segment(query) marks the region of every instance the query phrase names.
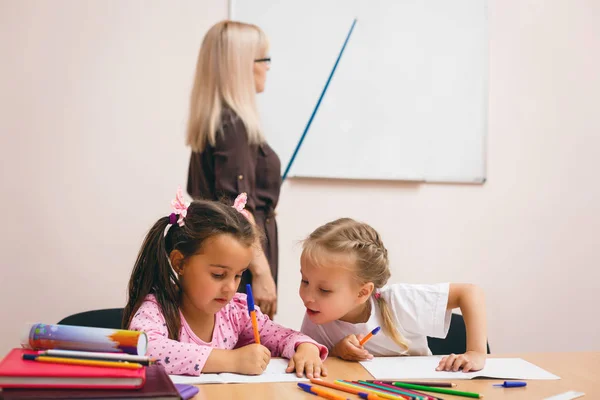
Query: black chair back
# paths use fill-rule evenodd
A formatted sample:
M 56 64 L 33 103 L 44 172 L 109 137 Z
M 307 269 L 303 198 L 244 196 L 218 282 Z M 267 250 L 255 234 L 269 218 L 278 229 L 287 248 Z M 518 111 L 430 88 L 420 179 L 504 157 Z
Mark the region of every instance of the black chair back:
M 434 355 L 461 354 L 466 352 L 467 343 L 466 340 L 466 329 L 463 317 L 462 315 L 453 313 L 452 316 L 448 334 L 444 339 L 428 337 L 427 339 L 429 347 L 433 354 Z M 487 353 L 490 354 L 489 342 L 487 345 Z
M 83 312 L 69 316 L 61 320 L 58 324 L 65 325 L 70 325 L 101 328 L 118 329 L 122 329 L 123 308 L 114 308 L 112 309 L 103 309 Z

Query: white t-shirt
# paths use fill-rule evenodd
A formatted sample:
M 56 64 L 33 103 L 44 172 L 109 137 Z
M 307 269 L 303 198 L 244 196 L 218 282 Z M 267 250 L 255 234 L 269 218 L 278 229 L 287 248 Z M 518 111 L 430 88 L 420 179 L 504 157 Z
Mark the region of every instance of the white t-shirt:
M 300 330 L 331 350 L 341 339 L 351 334 L 367 334 L 378 326 L 382 327 L 381 331 L 370 339 L 364 346 L 367 351 L 375 356 L 422 355 L 432 355 L 427 343 L 427 336 L 440 338 L 444 338 L 447 334 L 451 319 L 451 310 L 447 310 L 449 291 L 449 283 L 431 285 L 401 284 L 388 285 L 381 289 L 381 296 L 387 303 L 396 319 L 396 327 L 400 333 L 408 341 L 409 349 L 405 350 L 399 346 L 389 337 L 384 333 L 381 313 L 377 302 L 371 295 L 371 314 L 368 322 L 355 324 L 337 320 L 321 325 L 313 324 L 306 314 Z

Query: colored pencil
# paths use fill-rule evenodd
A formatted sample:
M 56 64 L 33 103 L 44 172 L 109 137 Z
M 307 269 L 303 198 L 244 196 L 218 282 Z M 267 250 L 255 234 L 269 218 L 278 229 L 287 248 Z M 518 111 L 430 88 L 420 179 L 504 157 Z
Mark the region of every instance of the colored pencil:
M 364 380 L 367 382 L 374 383 L 379 381 L 387 384 L 391 385 L 395 382 L 405 383 L 410 384 L 425 386 L 438 387 L 454 387 L 458 386 L 454 383 L 448 382 L 428 382 L 422 381 L 424 382 L 416 381 L 405 381 L 385 380 Z
M 454 390 L 436 387 L 424 386 L 394 382 L 393 385 L 402 388 L 419 390 L 452 395 L 465 397 L 476 398 L 481 398 L 484 396 L 477 393 Z
M 399 394 L 395 395 L 388 392 L 384 392 L 380 390 L 373 389 L 369 389 L 363 386 L 351 383 L 341 380 L 336 380 L 335 382 L 343 386 L 353 388 L 363 392 L 368 392 L 377 394 L 379 397 L 383 397 L 384 399 L 393 400 L 403 399 L 410 400 L 412 399 L 412 396 L 404 396 Z
M 113 353 L 93 352 L 83 351 L 63 350 L 49 349 L 51 350 L 39 351 L 37 355 L 43 356 L 65 358 L 70 358 L 88 360 L 113 361 L 132 362 L 141 364 L 145 366 L 151 365 L 155 363 L 155 359 L 145 356 L 138 356 L 122 353 Z
M 419 396 L 424 396 L 426 399 L 431 400 L 443 400 L 439 398 L 425 393 L 424 393 L 408 389 L 403 389 L 403 391 L 407 391 L 409 393 L 413 393 Z M 396 387 L 392 385 L 390 385 L 380 381 L 377 381 L 373 383 L 390 389 L 396 389 Z
M 133 369 L 139 369 L 144 367 L 138 363 L 120 362 L 109 361 L 87 360 L 71 358 L 48 357 L 28 354 L 24 354 L 22 359 L 32 361 L 56 364 L 63 364 L 87 366 L 104 367 L 116 368 Z
M 386 392 L 408 396 L 413 399 L 418 400 L 431 400 L 428 395 L 412 391 L 407 389 L 393 388 L 386 387 L 378 384 L 365 382 L 366 381 L 359 381 L 357 382 L 352 382 L 364 387 L 368 387 L 373 389 L 380 390 Z

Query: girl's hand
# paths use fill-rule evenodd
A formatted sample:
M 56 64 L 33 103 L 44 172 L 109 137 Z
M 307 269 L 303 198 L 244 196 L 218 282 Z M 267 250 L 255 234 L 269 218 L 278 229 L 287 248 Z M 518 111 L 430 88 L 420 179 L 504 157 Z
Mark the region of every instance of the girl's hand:
M 369 360 L 373 358 L 373 357 L 364 347 L 360 345 L 360 341 L 365 335 L 360 334 L 357 336 L 352 334 L 347 336 L 335 345 L 331 352 L 331 356 L 336 356 L 345 360 L 352 361 L 360 361 Z
M 466 353 L 459 355 L 451 354 L 442 358 L 436 370 L 437 371 L 459 371 L 462 367 L 462 372 L 477 371 L 482 369 L 485 365 L 487 355 L 486 354 L 474 351 L 467 351 Z
M 309 379 L 315 378 L 319 378 L 322 376 L 327 376 L 327 370 L 320 357 L 320 351 L 318 347 L 311 343 L 303 343 L 298 346 L 294 355 L 290 360 L 286 372 L 290 373 L 295 370 L 298 377 L 302 377 L 304 372 Z
M 240 374 L 251 375 L 259 375 L 263 373 L 269 363 L 271 356 L 270 351 L 265 346 L 258 344 L 251 344 L 231 351 L 235 354 L 235 372 Z

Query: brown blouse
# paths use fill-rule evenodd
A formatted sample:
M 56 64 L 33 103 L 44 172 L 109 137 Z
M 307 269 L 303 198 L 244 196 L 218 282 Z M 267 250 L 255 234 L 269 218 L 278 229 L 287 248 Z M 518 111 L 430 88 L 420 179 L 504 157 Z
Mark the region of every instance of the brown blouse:
M 247 209 L 253 214 L 257 224 L 264 232 L 266 237 L 262 245 L 276 283 L 278 270 L 278 245 L 277 228 L 274 212 L 278 202 L 282 180 L 280 174 L 281 166 L 279 158 L 268 144 L 250 145 L 245 127 L 242 121 L 233 111 L 227 109 L 223 112 L 222 125 L 222 132 L 218 132 L 215 147 L 208 145 L 202 153 L 192 152 L 189 166 L 187 190 L 192 198 L 215 200 L 228 199 L 232 203 L 240 193 L 246 192 L 248 196 Z M 243 275 L 241 288 L 251 281 L 250 273 Z

